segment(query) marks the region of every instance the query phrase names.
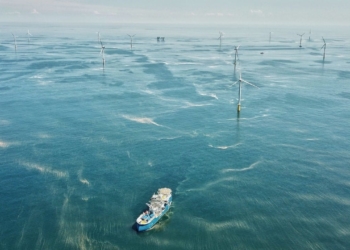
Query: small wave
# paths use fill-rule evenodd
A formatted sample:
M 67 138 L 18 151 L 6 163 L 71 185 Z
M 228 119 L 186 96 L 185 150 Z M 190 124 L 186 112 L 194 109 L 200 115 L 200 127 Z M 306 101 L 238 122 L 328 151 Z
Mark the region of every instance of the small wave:
M 229 148 L 234 148 L 240 145 L 242 143 L 237 143 L 237 144 L 229 146 L 214 146 L 210 144 L 209 143 L 209 147 L 220 149 L 225 150 Z
M 186 106 L 183 106 L 183 108 L 196 107 L 209 106 L 213 104 L 196 104 L 188 102 L 185 102 Z
M 44 166 L 34 163 L 24 162 L 20 162 L 20 165 L 22 165 L 28 169 L 29 170 L 36 170 L 42 173 L 47 174 L 51 174 L 59 178 L 66 178 L 70 175 L 67 172 L 63 171 L 55 170 L 49 167 Z
M 84 184 L 89 186 L 90 184 L 88 180 L 86 179 L 79 179 L 80 182 Z
M 5 141 L 0 141 L 0 148 L 6 148 L 10 146 L 10 143 L 4 142 Z
M 83 171 L 81 168 L 78 172 L 78 178 L 81 183 L 86 185 L 89 186 L 90 184 L 88 180 L 87 179 L 82 177 L 82 173 Z
M 52 81 L 43 81 L 39 80 L 38 83 L 38 85 L 44 86 L 48 85 L 52 83 Z
M 259 161 L 258 161 L 254 163 L 249 166 L 250 167 L 239 169 L 225 169 L 221 171 L 222 173 L 233 172 L 241 172 L 253 169 L 261 162 Z
M 6 120 L 0 120 L 0 125 L 9 125 L 12 123 L 10 121 Z
M 28 78 L 32 79 L 41 79 L 44 77 L 41 75 L 36 75 Z
M 203 184 L 201 187 L 195 188 L 191 188 L 186 191 L 195 192 L 201 191 L 199 192 L 207 191 L 214 186 L 214 187 L 225 182 L 230 182 L 235 181 L 235 177 L 230 177 L 226 178 L 223 178 L 213 181 Z
M 46 133 L 39 133 L 38 136 L 39 138 L 44 139 L 52 138 L 53 137 Z
M 197 93 L 202 96 L 206 96 L 211 97 L 217 100 L 218 100 L 218 98 L 216 94 L 214 93 L 209 93 L 211 94 L 204 93 L 198 90 L 197 89 Z
M 217 100 L 219 100 L 219 99 L 216 94 L 212 93 L 208 94 L 203 92 L 203 91 L 199 89 L 200 87 L 199 85 L 195 84 L 192 85 L 195 86 L 196 90 L 197 93 L 202 96 L 208 96 L 213 98 Z
M 158 126 L 163 126 L 153 121 L 153 119 L 145 117 L 132 117 L 127 115 L 123 115 L 122 117 L 128 120 L 144 124 L 150 124 Z

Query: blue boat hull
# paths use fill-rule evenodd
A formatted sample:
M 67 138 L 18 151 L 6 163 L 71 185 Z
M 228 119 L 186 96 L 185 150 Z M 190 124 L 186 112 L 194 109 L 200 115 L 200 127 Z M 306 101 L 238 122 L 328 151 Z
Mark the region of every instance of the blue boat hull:
M 146 231 L 152 229 L 152 228 L 162 217 L 170 208 L 170 207 L 172 200 L 172 196 L 169 200 L 168 204 L 165 207 L 161 214 L 157 217 L 153 219 L 148 223 L 143 225 L 143 224 L 136 223 L 136 227 L 138 232 Z

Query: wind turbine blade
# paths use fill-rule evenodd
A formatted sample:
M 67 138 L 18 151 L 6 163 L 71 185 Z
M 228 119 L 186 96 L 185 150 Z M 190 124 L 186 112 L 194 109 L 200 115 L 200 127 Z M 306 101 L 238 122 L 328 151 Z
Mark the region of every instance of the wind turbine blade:
M 322 37 L 323 40 L 326 45 L 326 42 L 324 38 Z
M 230 85 L 230 87 L 238 83 L 240 81 L 238 81 L 234 82 L 234 83 Z
M 242 79 L 240 80 L 245 83 L 255 87 L 258 88 L 257 86 Z

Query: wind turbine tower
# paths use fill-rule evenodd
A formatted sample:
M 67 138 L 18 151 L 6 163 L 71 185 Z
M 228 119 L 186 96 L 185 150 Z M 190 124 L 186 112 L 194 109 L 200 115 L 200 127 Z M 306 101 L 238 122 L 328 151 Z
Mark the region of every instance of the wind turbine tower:
M 222 40 L 223 34 L 220 30 L 219 33 L 219 38 L 218 38 L 220 41 L 220 48 L 221 50 Z
M 241 87 L 242 83 L 245 83 L 255 87 L 258 88 L 258 87 L 253 84 L 246 81 L 242 79 L 241 74 L 240 72 L 240 76 L 239 80 L 231 85 L 232 86 L 238 83 L 239 83 L 238 101 L 237 112 L 239 113 L 241 109 L 241 99 L 242 93 L 241 95 L 242 90 L 241 92 Z
M 312 33 L 310 29 L 309 34 L 309 43 L 311 40 L 311 33 Z
M 14 39 L 15 52 L 17 52 L 17 47 L 16 38 L 14 34 L 12 32 L 12 35 Z
M 28 44 L 30 43 L 30 36 L 32 36 L 32 35 L 29 31 L 29 29 L 27 32 Z
M 324 51 L 323 56 L 323 62 L 325 59 L 326 43 L 325 40 L 322 36 L 322 38 L 324 42 L 324 45 L 320 48 L 322 49 L 323 47 Z
M 100 34 L 99 30 L 97 33 L 98 37 L 98 42 L 101 43 Z
M 240 46 L 236 46 L 234 50 L 235 50 L 234 66 L 234 70 L 236 70 L 237 60 L 239 60 L 238 54 L 238 50 Z
M 103 67 L 104 69 L 105 62 L 104 53 L 105 47 L 102 42 L 103 41 L 100 41 L 101 45 L 101 49 L 100 54 L 102 55 Z
M 302 37 L 305 33 L 301 34 L 301 36 L 300 34 L 296 34 L 300 36 L 300 41 L 299 47 L 301 48 L 302 47 L 301 43 L 302 41 Z
M 133 44 L 133 38 L 135 35 L 135 34 L 131 36 L 131 35 L 128 34 L 128 35 L 130 38 L 130 46 L 132 50 Z

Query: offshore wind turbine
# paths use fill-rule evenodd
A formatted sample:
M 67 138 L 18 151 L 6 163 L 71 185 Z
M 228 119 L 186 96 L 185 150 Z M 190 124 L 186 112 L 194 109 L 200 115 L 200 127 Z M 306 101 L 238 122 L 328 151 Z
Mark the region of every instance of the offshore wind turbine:
M 325 40 L 322 36 L 322 38 L 324 42 L 324 45 L 320 48 L 322 49 L 323 47 L 324 51 L 323 56 L 323 62 L 325 59 L 326 43 Z
M 98 36 L 98 41 L 100 44 L 101 41 L 100 36 L 100 32 L 99 31 L 97 32 Z
M 239 83 L 238 101 L 237 112 L 239 113 L 241 109 L 241 99 L 242 93 L 241 95 L 242 90 L 241 92 L 241 87 L 242 83 L 245 83 L 255 87 L 258 88 L 257 86 L 242 79 L 241 74 L 240 72 L 240 77 L 238 81 L 237 81 L 230 86 L 232 86 L 238 83 Z
M 14 34 L 12 32 L 12 35 L 14 39 L 15 52 L 17 52 L 17 47 L 16 38 Z
M 310 29 L 309 34 L 309 41 L 311 41 L 311 33 L 312 33 Z
M 221 50 L 222 40 L 223 34 L 220 30 L 219 33 L 219 38 L 218 38 L 220 41 L 220 48 Z
M 32 36 L 32 35 L 29 31 L 28 29 L 27 32 L 28 44 L 30 43 L 30 36 Z
M 105 48 L 105 47 L 102 42 L 101 40 L 100 42 L 101 46 L 101 50 L 100 53 L 102 56 L 103 64 L 103 68 L 105 64 L 104 52 Z
M 133 42 L 133 38 L 135 35 L 135 34 L 131 36 L 131 35 L 128 34 L 128 35 L 130 38 L 130 45 L 132 50 Z
M 236 46 L 234 50 L 235 50 L 234 66 L 234 70 L 236 70 L 237 60 L 239 60 L 238 54 L 238 50 L 240 46 Z
M 300 36 L 300 43 L 299 47 L 301 48 L 302 47 L 301 43 L 302 41 L 302 37 L 305 33 L 301 34 L 302 35 L 298 34 L 296 34 Z
M 269 32 L 269 44 L 271 41 L 272 32 Z

